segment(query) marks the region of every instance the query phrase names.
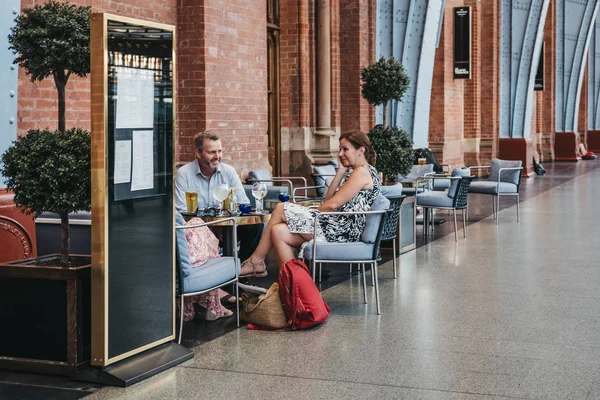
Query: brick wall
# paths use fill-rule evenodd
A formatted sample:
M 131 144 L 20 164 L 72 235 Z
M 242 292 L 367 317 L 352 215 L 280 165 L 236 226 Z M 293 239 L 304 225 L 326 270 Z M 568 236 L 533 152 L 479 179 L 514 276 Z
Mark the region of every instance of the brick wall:
M 453 79 L 453 8 L 464 5 L 460 0 L 451 0 L 445 2 L 444 18 L 439 46 L 436 51 L 432 85 L 430 119 L 429 145 L 439 161 L 454 166 L 464 165 L 463 148 L 464 122 L 464 80 Z
M 23 69 L 19 69 L 18 114 L 18 134 L 23 135 L 30 129 L 57 128 L 57 112 L 58 108 L 57 93 L 52 78 L 39 82 L 30 82 Z M 142 2 L 138 0 L 74 0 L 69 3 L 92 6 L 92 12 L 108 12 L 113 14 L 169 24 L 176 24 L 176 0 L 157 0 Z M 66 86 L 66 128 L 79 127 L 90 130 L 91 126 L 90 111 L 90 84 L 89 79 L 72 76 Z M 38 4 L 44 4 L 46 0 L 21 0 L 21 8 L 28 8 Z
M 71 2 L 82 5 L 92 5 L 92 12 L 107 12 L 119 15 L 178 26 L 178 99 L 179 125 L 177 131 L 177 161 L 190 161 L 193 156 L 193 136 L 201 130 L 210 129 L 222 135 L 224 144 L 224 158 L 232 162 L 238 169 L 267 166 L 267 122 L 266 21 L 266 8 L 263 0 L 190 0 L 178 8 L 176 0 L 156 0 L 144 2 L 137 0 L 80 0 Z M 29 129 L 50 127 L 57 128 L 57 106 L 56 91 L 51 78 L 41 82 L 30 83 L 24 72 L 20 71 L 19 77 L 18 132 L 23 135 Z M 72 77 L 66 87 L 66 127 L 78 126 L 90 130 L 90 80 Z M 44 1 L 22 0 L 22 8 L 29 7 Z
M 340 20 L 341 72 L 340 76 L 341 96 L 341 131 L 356 130 L 369 131 L 374 123 L 374 108 L 361 97 L 361 88 L 360 69 L 374 61 L 375 52 L 374 48 L 375 14 L 375 3 L 371 0 L 349 0 L 340 3 Z

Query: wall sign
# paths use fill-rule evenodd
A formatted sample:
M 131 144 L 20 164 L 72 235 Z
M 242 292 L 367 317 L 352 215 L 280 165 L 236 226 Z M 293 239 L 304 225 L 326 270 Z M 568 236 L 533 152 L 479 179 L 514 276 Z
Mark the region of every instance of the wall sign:
M 453 73 L 454 79 L 471 79 L 471 7 L 454 7 L 454 58 Z
M 534 91 L 543 91 L 544 89 L 544 42 L 542 42 L 542 45 L 540 50 L 539 61 L 534 83 Z

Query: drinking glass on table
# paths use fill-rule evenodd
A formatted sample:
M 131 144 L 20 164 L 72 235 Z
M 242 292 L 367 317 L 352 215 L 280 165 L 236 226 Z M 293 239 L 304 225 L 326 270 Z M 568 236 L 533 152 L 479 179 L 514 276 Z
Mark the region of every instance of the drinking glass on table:
M 266 196 L 267 192 L 267 187 L 265 183 L 264 183 L 257 182 L 253 184 L 252 190 L 252 194 L 253 196 L 256 200 L 256 212 L 258 213 L 262 213 L 263 211 L 263 198 Z
M 223 209 L 223 201 L 228 197 L 229 193 L 229 186 L 226 184 L 217 184 L 213 190 L 213 196 L 219 203 L 219 212 L 217 216 L 224 216 Z

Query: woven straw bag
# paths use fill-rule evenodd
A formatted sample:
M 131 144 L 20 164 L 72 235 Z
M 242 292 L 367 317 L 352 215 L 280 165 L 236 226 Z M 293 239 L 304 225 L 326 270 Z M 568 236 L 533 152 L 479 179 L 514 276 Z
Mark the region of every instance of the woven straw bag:
M 257 297 L 246 293 L 242 293 L 242 309 L 240 318 L 248 323 L 265 327 L 278 329 L 288 327 L 288 322 L 279 295 L 279 286 L 277 282 L 274 282 L 266 293 Z

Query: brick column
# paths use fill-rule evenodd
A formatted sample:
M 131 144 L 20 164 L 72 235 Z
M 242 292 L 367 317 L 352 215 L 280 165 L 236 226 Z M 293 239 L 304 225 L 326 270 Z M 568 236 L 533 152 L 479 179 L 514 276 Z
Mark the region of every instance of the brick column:
M 551 1 L 548 8 L 544 30 L 544 89 L 542 92 L 542 114 L 543 116 L 539 130 L 541 135 L 540 142 L 540 161 L 550 160 L 554 159 L 554 134 L 556 127 L 555 113 L 556 109 L 555 101 L 556 97 L 556 54 L 555 50 L 556 20 L 556 1 Z
M 429 146 L 439 161 L 455 166 L 464 166 L 463 146 L 464 126 L 464 88 L 465 80 L 453 80 L 453 8 L 463 5 L 462 1 L 454 0 L 446 1 L 444 19 L 439 46 L 436 50 L 431 95 Z
M 375 56 L 374 45 L 375 15 L 374 2 L 369 0 L 348 0 L 340 3 L 340 41 L 341 66 L 340 70 L 341 112 L 341 132 L 352 130 L 359 130 L 367 132 L 374 126 L 374 108 L 361 97 L 361 88 L 360 69 L 374 61 Z
M 479 161 L 480 165 L 489 165 L 492 158 L 497 155 L 497 142 L 499 135 L 499 107 L 500 103 L 499 98 L 499 75 L 500 67 L 499 62 L 500 40 L 499 34 L 500 26 L 500 4 L 499 0 L 489 0 L 481 10 L 481 58 L 481 112 L 482 116 L 481 121 L 481 136 L 479 150 Z

